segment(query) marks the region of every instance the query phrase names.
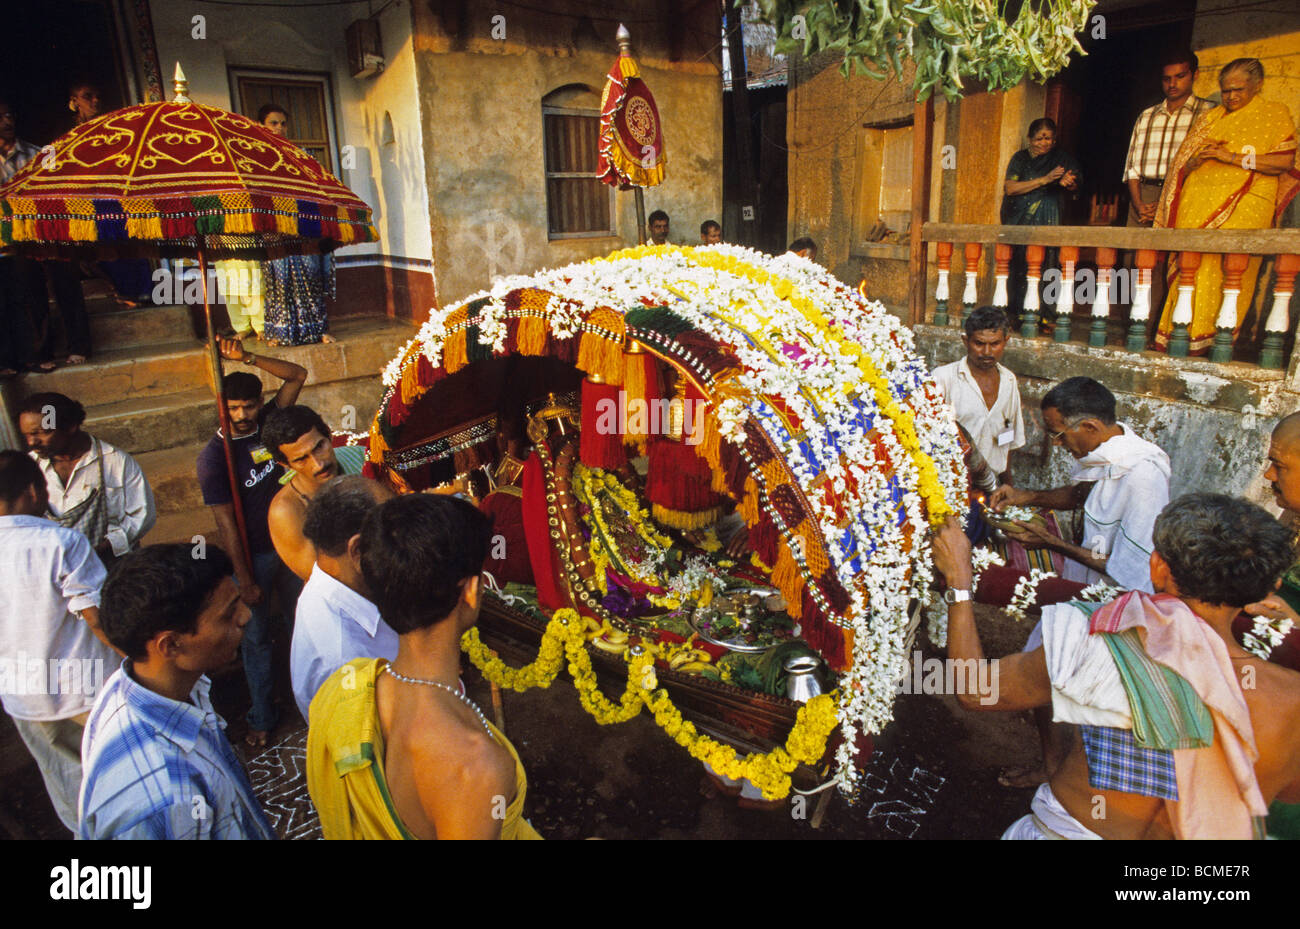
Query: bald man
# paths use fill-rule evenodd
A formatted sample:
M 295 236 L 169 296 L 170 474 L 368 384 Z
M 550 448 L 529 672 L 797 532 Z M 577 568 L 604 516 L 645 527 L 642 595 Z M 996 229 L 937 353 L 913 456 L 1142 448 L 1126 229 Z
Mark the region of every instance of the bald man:
M 1277 592 L 1257 603 L 1246 606 L 1234 622 L 1232 630 L 1236 639 L 1252 650 L 1269 649 L 1267 660 L 1300 671 L 1300 552 L 1297 561 L 1283 576 Z M 1264 477 L 1270 483 L 1276 504 L 1282 508 L 1281 521 L 1292 528 L 1300 528 L 1300 411 L 1283 418 L 1273 430 Z M 1300 805 L 1277 802 L 1270 807 L 1268 824 L 1270 837 L 1300 840 Z M 1281 640 L 1276 646 L 1268 637 L 1268 630 Z M 1282 635 L 1287 620 L 1294 624 L 1290 632 Z
M 1275 501 L 1283 511 L 1281 518 L 1283 524 L 1300 529 L 1300 411 L 1283 418 L 1274 429 L 1268 452 L 1268 464 L 1263 477 L 1270 482 Z M 1247 606 L 1244 611 L 1251 616 L 1278 622 L 1290 619 L 1300 634 L 1300 559 L 1284 575 L 1278 591 L 1261 602 Z M 1294 634 L 1270 657 L 1300 671 L 1300 642 L 1293 641 L 1300 637 Z M 1250 631 L 1254 621 L 1243 614 L 1233 626 L 1239 636 Z

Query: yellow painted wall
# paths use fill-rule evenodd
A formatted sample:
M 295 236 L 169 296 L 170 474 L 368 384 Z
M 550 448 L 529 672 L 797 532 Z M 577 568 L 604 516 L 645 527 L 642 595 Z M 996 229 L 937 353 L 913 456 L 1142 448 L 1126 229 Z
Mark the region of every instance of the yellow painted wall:
M 1200 60 L 1200 69 L 1195 86 L 1196 94 L 1219 102 L 1218 70 L 1235 58 L 1259 58 L 1265 70 L 1263 98 L 1287 104 L 1294 121 L 1300 114 L 1300 5 L 1288 13 L 1237 10 L 1235 0 L 1200 0 L 1191 43 Z M 1288 4 L 1278 3 L 1278 10 Z

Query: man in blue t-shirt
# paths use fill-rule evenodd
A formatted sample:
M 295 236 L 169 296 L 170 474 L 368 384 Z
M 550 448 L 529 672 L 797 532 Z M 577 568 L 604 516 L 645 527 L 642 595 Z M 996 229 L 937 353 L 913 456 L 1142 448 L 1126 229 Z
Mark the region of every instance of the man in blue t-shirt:
M 252 702 L 248 716 L 249 731 L 247 742 L 250 747 L 264 746 L 276 720 L 272 699 L 271 638 L 269 600 L 271 589 L 283 566 L 271 542 L 267 519 L 270 503 L 279 489 L 279 468 L 259 438 L 262 423 L 269 410 L 294 404 L 305 382 L 307 371 L 296 363 L 247 353 L 238 339 L 219 338 L 221 357 L 263 370 L 283 382 L 270 404 L 263 405 L 261 380 L 251 373 L 237 372 L 223 377 L 223 396 L 231 421 L 231 446 L 247 533 L 247 554 L 235 520 L 231 486 L 220 430 L 198 455 L 197 471 L 204 502 L 213 509 L 222 547 L 231 555 L 241 599 L 253 613 L 244 632 L 241 651 Z

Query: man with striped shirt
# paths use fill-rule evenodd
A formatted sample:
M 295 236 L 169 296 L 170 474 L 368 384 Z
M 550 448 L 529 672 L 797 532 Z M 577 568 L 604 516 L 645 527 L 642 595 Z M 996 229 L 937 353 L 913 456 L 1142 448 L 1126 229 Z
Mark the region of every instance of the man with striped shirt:
M 1151 227 L 1160 200 L 1166 173 L 1189 130 L 1198 119 L 1214 107 L 1214 102 L 1194 95 L 1192 89 L 1199 64 L 1197 56 L 1188 49 L 1167 55 L 1163 61 L 1161 82 L 1165 100 L 1142 111 L 1134 125 L 1124 171 L 1124 179 L 1130 194 L 1127 227 Z M 1166 253 L 1160 252 L 1152 272 L 1150 306 L 1155 310 L 1163 304 L 1166 292 Z M 1125 266 L 1133 269 L 1134 252 L 1125 255 Z M 1160 312 L 1151 312 L 1150 319 L 1158 321 Z
M 1199 117 L 1214 107 L 1213 102 L 1193 95 L 1192 89 L 1199 63 L 1196 55 L 1188 50 L 1166 58 L 1162 68 L 1162 86 L 1165 100 L 1148 108 L 1140 114 L 1134 126 L 1127 157 L 1124 175 L 1131 199 L 1127 226 L 1151 226 L 1159 201 L 1167 170 L 1189 130 Z
M 185 543 L 149 546 L 124 557 L 103 589 L 101 624 L 110 641 L 128 657 L 107 682 L 87 721 L 82 749 L 83 780 L 80 798 L 79 838 L 206 839 L 271 839 L 276 837 L 224 732 L 225 722 L 211 706 L 207 673 L 227 665 L 236 655 L 251 610 L 240 599 L 229 556 L 213 545 L 200 552 Z

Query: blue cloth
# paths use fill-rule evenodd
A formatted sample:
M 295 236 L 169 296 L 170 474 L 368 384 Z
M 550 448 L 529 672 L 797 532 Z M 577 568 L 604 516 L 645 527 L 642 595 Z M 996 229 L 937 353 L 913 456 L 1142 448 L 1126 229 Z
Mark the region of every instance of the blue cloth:
M 1176 801 L 1178 794 L 1173 752 L 1169 750 L 1141 748 L 1130 730 L 1111 727 L 1081 726 L 1080 731 L 1089 769 L 1089 785 L 1095 788 L 1111 790 Z
M 84 776 L 80 797 L 79 839 L 272 839 L 276 837 L 240 762 L 223 732 L 225 723 L 212 707 L 208 696 L 210 681 L 201 676 L 186 702 L 175 701 L 146 688 L 131 677 L 126 660 L 110 678 L 88 719 L 82 750 Z
M 264 262 L 262 266 L 265 316 L 264 338 L 281 344 L 296 345 L 319 342 L 328 329 L 326 298 L 335 298 L 336 290 L 333 256 L 329 255 L 296 255 Z

